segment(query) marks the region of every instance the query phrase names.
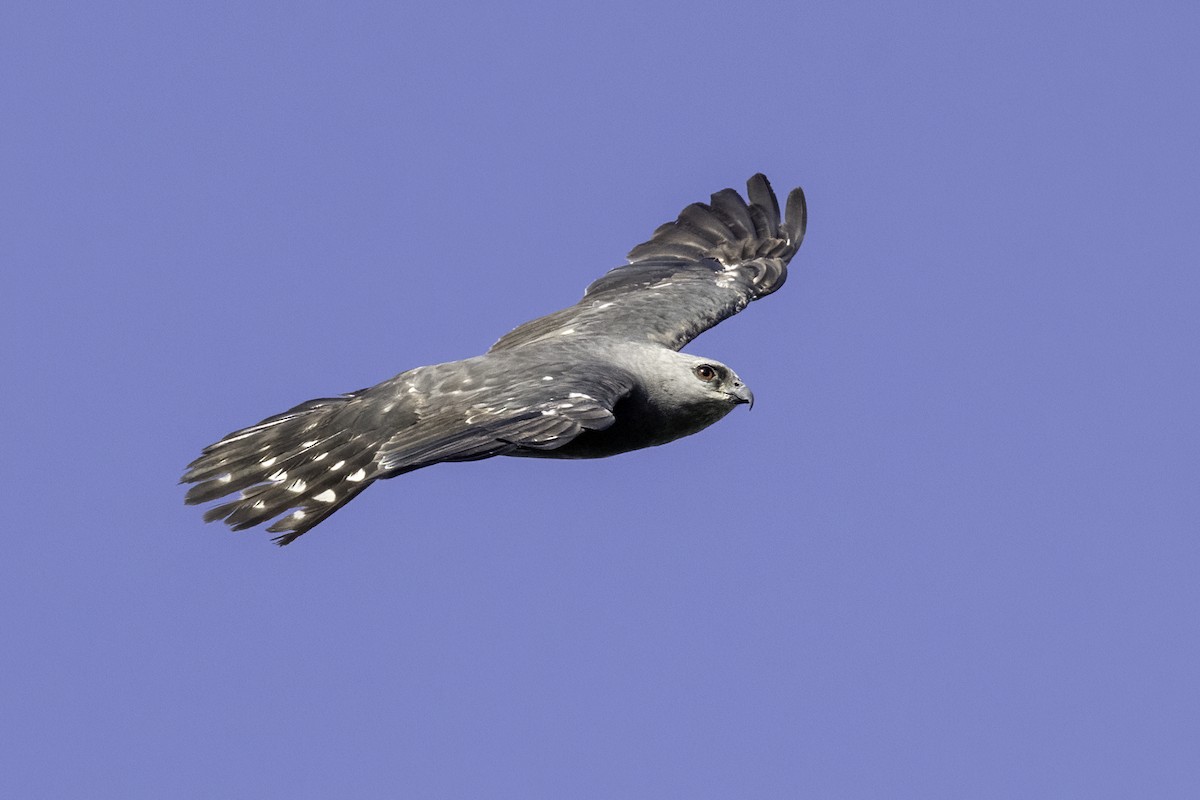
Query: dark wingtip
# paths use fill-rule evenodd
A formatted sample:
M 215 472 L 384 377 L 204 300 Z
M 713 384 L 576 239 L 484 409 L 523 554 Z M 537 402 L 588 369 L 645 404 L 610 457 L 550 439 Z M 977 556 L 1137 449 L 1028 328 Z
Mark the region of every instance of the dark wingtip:
M 787 197 L 784 226 L 793 248 L 799 248 L 804 239 L 807 225 L 807 207 L 805 195 L 801 187 L 793 188 Z
M 760 172 L 752 176 L 747 182 L 747 197 L 752 207 L 760 207 L 764 213 L 766 230 L 760 232 L 761 238 L 773 238 L 777 236 L 780 217 L 780 210 L 776 196 L 766 176 Z

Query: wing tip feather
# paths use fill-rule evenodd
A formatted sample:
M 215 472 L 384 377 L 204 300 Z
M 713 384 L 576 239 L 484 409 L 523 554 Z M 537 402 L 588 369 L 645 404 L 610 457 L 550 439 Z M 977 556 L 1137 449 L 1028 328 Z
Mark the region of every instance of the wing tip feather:
M 758 172 L 747 180 L 745 198 L 731 187 L 711 194 L 711 204 L 693 203 L 686 206 L 675 220 L 659 226 L 648 240 L 634 247 L 627 256 L 631 264 L 665 257 L 696 261 L 705 258 L 715 258 L 724 262 L 759 257 L 770 257 L 790 260 L 798 249 L 806 222 L 806 209 L 802 190 L 798 187 L 789 193 L 785 212 L 782 219 L 778 199 L 765 174 Z

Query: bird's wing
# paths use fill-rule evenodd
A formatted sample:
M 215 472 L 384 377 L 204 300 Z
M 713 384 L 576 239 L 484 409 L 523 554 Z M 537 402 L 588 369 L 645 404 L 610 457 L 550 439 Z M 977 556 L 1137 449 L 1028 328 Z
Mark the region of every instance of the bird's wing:
M 782 220 L 777 199 L 765 176 L 758 173 L 747 182 L 748 203 L 732 188 L 712 194 L 710 204 L 694 203 L 683 210 L 677 220 L 660 226 L 649 240 L 632 249 L 628 257 L 630 263 L 612 270 L 589 286 L 580 303 L 522 325 L 498 340 L 491 351 L 513 349 L 552 337 L 597 334 L 658 343 L 677 350 L 699 334 L 741 310 L 751 302 L 775 291 L 785 282 L 787 265 L 803 241 L 807 218 L 804 194 L 799 187 L 790 192 Z
M 494 363 L 494 356 L 451 364 L 456 370 L 432 368 L 415 379 L 418 421 L 395 432 L 377 451 L 374 470 L 382 477 L 389 477 L 440 462 L 474 460 L 526 450 L 553 450 L 565 445 L 586 430 L 604 430 L 614 423 L 613 407 L 634 387 L 634 378 L 623 370 L 601 363 L 583 365 L 564 359 L 561 364 L 550 358 L 538 358 L 535 366 Z

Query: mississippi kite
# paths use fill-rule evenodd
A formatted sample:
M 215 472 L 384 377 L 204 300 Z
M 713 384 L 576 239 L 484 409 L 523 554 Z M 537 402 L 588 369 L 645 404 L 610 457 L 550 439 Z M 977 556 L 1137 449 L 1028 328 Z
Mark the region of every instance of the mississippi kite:
M 783 217 L 767 179 L 759 173 L 747 181 L 747 200 L 730 188 L 713 194 L 709 204 L 693 203 L 628 254 L 628 262 L 594 281 L 577 304 L 521 325 L 501 338 L 486 354 L 463 360 L 413 368 L 373 387 L 330 398 L 314 399 L 209 444 L 190 465 L 180 482 L 193 484 L 185 499 L 190 505 L 235 496 L 205 513 L 205 521 L 223 520 L 236 531 L 285 515 L 266 528 L 281 546 L 305 533 L 375 482 L 437 463 L 505 456 L 560 458 L 597 458 L 662 444 L 697 432 L 723 418 L 738 404 L 754 402 L 752 393 L 731 368 L 717 361 L 677 352 L 694 337 L 784 284 L 787 264 L 804 240 L 807 204 L 799 187 L 790 192 Z

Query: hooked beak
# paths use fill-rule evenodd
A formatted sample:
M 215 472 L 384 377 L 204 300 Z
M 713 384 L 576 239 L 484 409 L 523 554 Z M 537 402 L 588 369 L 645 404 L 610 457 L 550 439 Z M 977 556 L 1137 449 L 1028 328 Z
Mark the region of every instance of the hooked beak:
M 748 404 L 750 409 L 753 409 L 754 400 L 754 396 L 751 390 L 744 384 L 736 382 L 732 394 L 738 404 L 743 403 Z

